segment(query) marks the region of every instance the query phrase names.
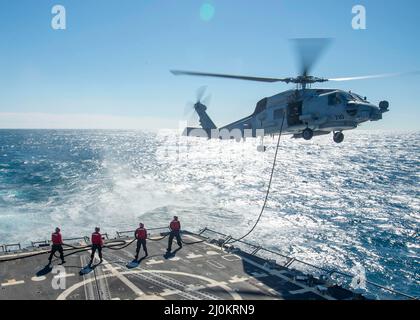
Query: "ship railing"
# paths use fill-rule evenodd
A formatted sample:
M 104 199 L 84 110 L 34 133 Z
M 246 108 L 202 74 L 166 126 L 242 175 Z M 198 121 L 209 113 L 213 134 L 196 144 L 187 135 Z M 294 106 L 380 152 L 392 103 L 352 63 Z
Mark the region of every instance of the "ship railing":
M 69 242 L 74 243 L 80 241 L 82 241 L 86 243 L 89 243 L 90 240 L 89 237 L 85 236 L 81 237 L 73 237 L 63 238 L 63 241 L 64 243 Z M 43 240 L 41 241 L 31 241 L 31 246 L 40 248 L 50 246 L 51 244 L 51 240 Z M 102 235 L 107 239 L 109 239 L 108 233 L 107 235 L 106 233 Z
M 294 265 L 299 264 L 319 271 L 325 277 L 336 280 L 335 278 L 342 278 L 339 280 L 344 280 L 347 286 L 349 281 L 351 282 L 357 276 L 342 271 L 329 269 L 315 265 L 305 261 L 287 255 L 277 251 L 262 247 L 262 246 L 238 239 L 220 232 L 210 229 L 206 227 L 198 233 L 201 237 L 207 232 L 223 237 L 222 247 L 231 242 L 238 243 L 250 248 L 252 250 L 245 250 L 246 253 L 257 256 L 259 252 L 276 256 L 284 260 L 281 266 L 286 268 L 290 268 Z M 377 289 L 385 291 L 394 295 L 414 300 L 418 300 L 418 297 L 413 296 L 379 284 L 366 279 L 365 283 Z
M 90 241 L 89 237 L 88 236 L 85 236 L 81 237 L 75 237 L 65 238 L 64 237 L 63 242 L 71 242 L 84 241 L 85 243 L 89 243 Z
M 10 252 L 18 251 L 22 249 L 21 244 L 19 243 L 12 243 L 10 244 L 6 244 L 0 245 L 0 248 L 1 252 L 5 253 Z
M 34 247 L 40 247 L 38 248 L 50 246 L 51 241 L 47 240 L 42 240 L 44 241 L 31 241 L 31 246 Z
M 126 231 L 116 231 L 117 237 L 120 238 L 126 238 L 133 237 L 135 230 L 128 230 Z M 166 226 L 167 227 L 163 227 L 147 228 L 147 230 L 148 232 L 153 231 L 162 231 L 161 233 L 164 231 L 168 231 L 168 227 Z

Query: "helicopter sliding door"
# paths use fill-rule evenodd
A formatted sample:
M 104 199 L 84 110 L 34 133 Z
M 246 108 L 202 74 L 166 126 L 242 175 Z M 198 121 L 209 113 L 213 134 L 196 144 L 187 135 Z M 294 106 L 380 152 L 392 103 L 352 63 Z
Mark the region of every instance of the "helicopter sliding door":
M 287 116 L 288 126 L 294 126 L 303 124 L 303 122 L 299 119 L 302 114 L 303 101 L 297 101 L 288 104 L 288 108 Z

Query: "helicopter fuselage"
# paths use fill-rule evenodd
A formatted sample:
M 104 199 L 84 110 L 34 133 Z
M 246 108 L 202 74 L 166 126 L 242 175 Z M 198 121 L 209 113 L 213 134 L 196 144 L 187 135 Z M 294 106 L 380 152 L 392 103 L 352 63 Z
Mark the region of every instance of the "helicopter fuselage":
M 212 130 L 212 138 L 216 130 L 216 137 L 228 138 L 248 137 L 253 137 L 278 134 L 281 130 L 283 134 L 290 134 L 297 138 L 303 138 L 309 141 L 314 136 L 332 133 L 338 133 L 357 128 L 360 124 L 369 121 L 377 121 L 382 119 L 382 114 L 388 111 L 389 103 L 383 100 L 378 107 L 360 96 L 354 93 L 336 89 L 305 89 L 303 90 L 289 90 L 259 101 L 253 114 L 240 120 L 216 129 L 214 124 L 206 126 L 208 116 L 204 105 L 198 103 L 195 108 L 200 117 L 200 122 L 203 128 L 208 131 Z M 342 142 L 339 136 L 337 140 L 333 137 L 336 142 Z

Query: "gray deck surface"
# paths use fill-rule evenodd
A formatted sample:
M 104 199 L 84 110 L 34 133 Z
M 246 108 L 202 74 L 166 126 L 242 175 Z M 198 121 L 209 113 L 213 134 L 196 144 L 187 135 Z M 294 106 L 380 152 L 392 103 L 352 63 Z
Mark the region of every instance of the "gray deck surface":
M 283 299 L 287 300 L 350 299 L 354 296 L 350 291 L 337 287 L 330 287 L 325 293 L 315 284 L 309 286 L 307 282 L 296 280 L 296 272 L 282 267 L 268 268 L 265 260 L 245 253 L 231 254 L 208 242 L 185 246 L 170 257 L 165 256 L 167 239 L 156 242 L 148 241 L 149 257 L 141 261 L 137 267 L 128 269 L 127 265 L 134 259 L 135 243 L 120 251 L 104 250 L 104 262 L 86 274 L 79 274 L 89 261 L 90 251 L 67 257 L 63 270 L 45 268 L 47 255 L 16 261 L 0 263 L 0 300 L 15 299 L 45 299 L 90 300 L 159 299 L 182 300 L 228 300 Z M 197 235 L 183 235 L 186 241 L 201 240 Z M 54 289 L 52 283 L 62 283 L 65 279 L 65 288 Z M 58 266 L 60 261 L 53 261 L 52 266 Z M 0 260 L 12 255 L 0 256 Z M 174 241 L 173 249 L 178 248 Z

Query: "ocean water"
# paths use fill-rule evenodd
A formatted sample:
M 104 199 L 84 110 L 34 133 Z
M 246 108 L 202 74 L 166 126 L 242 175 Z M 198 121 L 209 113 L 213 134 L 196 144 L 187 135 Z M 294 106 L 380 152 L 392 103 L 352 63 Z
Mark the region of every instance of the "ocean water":
M 175 131 L 152 133 L 136 131 L 0 130 L 0 243 L 28 242 L 47 239 L 55 226 L 60 226 L 65 237 L 88 235 L 96 225 L 111 234 L 117 230 L 134 229 L 140 220 L 150 227 L 166 226 L 173 215 L 179 215 L 184 228 L 196 231 L 207 226 L 238 238 L 253 226 L 261 208 L 266 190 L 277 140 L 267 137 L 264 142 L 268 149 L 265 153 L 257 152 L 258 141 L 250 138 L 246 142 L 224 141 L 212 141 L 179 137 Z M 420 295 L 419 255 L 420 201 L 419 196 L 420 132 L 386 132 L 350 131 L 342 145 L 335 145 L 330 136 L 316 138 L 309 142 L 291 139 L 285 136 L 282 140 L 268 206 L 258 226 L 247 240 L 320 266 L 349 272 L 365 269 L 367 279 L 416 296 Z

